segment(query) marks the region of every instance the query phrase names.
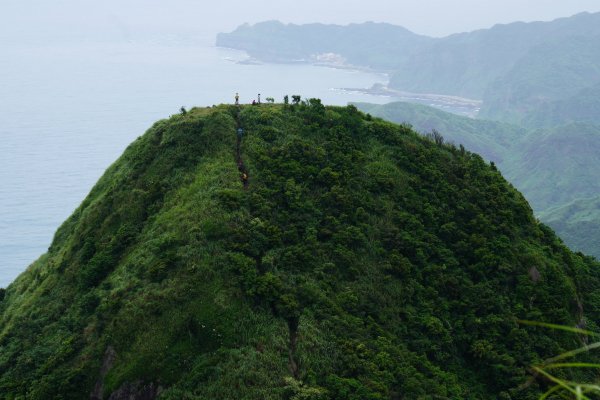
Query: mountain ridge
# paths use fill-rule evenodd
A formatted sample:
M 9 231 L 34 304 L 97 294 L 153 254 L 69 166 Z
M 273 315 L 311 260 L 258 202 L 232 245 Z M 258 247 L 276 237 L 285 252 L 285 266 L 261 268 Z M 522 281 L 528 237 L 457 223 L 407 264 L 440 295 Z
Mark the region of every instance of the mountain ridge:
M 315 98 L 299 104 L 198 108 L 159 122 L 129 146 L 117 162 L 111 166 L 72 216 L 58 230 L 50 249 L 8 288 L 0 304 L 0 390 L 14 398 L 49 399 L 79 399 L 88 397 L 150 399 L 357 399 L 450 397 L 528 400 L 545 390 L 543 380 L 521 389 L 531 364 L 579 345 L 579 338 L 520 325 L 520 318 L 571 325 L 585 323 L 594 331 L 600 316 L 598 263 L 568 250 L 550 229 L 536 221 L 526 201 L 497 171 L 479 156 L 435 138 L 424 138 L 410 129 L 359 113 L 355 107 L 325 107 Z M 245 188 L 236 161 L 236 127 L 244 128 L 240 151 L 250 177 Z

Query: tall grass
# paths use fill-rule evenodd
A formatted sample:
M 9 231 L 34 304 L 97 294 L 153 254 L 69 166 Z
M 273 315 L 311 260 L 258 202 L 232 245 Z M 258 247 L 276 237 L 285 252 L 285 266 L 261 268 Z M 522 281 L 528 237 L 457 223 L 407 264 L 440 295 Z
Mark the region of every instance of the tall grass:
M 589 400 L 600 398 L 600 384 L 596 383 L 588 383 L 571 381 L 557 376 L 559 372 L 567 370 L 586 369 L 597 370 L 600 372 L 600 363 L 581 362 L 576 360 L 578 356 L 600 348 L 600 341 L 597 341 L 546 360 L 543 363 L 530 367 L 533 375 L 532 379 L 542 379 L 550 384 L 550 388 L 543 394 L 539 398 L 539 400 L 564 399 Z M 600 338 L 600 334 L 588 330 L 560 325 L 531 321 L 522 321 L 520 323 L 526 325 L 564 331 L 596 339 Z

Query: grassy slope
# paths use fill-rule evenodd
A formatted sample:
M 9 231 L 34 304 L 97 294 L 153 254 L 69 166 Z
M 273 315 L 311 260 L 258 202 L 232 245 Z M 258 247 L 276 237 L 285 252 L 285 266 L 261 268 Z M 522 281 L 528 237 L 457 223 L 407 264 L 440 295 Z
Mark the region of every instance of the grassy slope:
M 593 330 L 600 316 L 598 264 L 568 251 L 548 228 L 537 224 L 525 200 L 477 155 L 431 142 L 404 127 L 365 117 L 352 108 L 325 108 L 315 101 L 288 109 L 280 106 L 243 107 L 240 119 L 247 133 L 241 150 L 250 173 L 250 187 L 244 191 L 234 161 L 236 110 L 229 106 L 194 111 L 159 122 L 133 144 L 100 180 L 83 203 L 58 231 L 50 249 L 9 287 L 0 305 L 0 392 L 8 399 L 79 399 L 88 397 L 99 377 L 105 352 L 112 347 L 117 355 L 103 382 L 105 396 L 130 381 L 162 385 L 161 399 L 283 399 L 482 398 L 534 399 L 537 383 L 525 390 L 515 390 L 525 379 L 529 363 L 578 345 L 578 338 L 519 325 L 517 318 L 572 324 L 585 318 Z M 541 278 L 531 279 L 532 268 Z

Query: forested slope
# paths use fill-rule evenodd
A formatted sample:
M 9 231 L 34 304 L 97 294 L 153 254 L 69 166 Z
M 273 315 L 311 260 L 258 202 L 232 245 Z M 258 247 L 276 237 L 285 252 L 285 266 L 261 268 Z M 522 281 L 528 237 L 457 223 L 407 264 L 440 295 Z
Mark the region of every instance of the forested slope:
M 524 198 L 478 155 L 422 137 L 410 129 L 366 116 L 352 107 L 325 107 L 315 99 L 295 105 L 227 106 L 192 111 L 159 122 L 133 143 L 106 173 L 72 216 L 60 227 L 49 250 L 8 288 L 0 305 L 0 394 L 9 399 L 81 399 L 85 398 L 138 399 L 535 399 L 546 384 L 541 380 L 521 389 L 532 363 L 580 345 L 579 336 L 520 325 L 519 318 L 574 326 L 577 322 L 597 331 L 600 314 L 598 263 L 569 251 L 550 229 L 537 222 Z M 236 130 L 245 129 L 240 149 L 241 169 L 250 175 L 245 188 L 236 161 Z
M 596 196 L 600 189 L 596 178 L 600 172 L 598 155 L 600 151 L 600 130 L 598 126 L 585 123 L 573 123 L 552 127 L 530 130 L 506 123 L 463 117 L 422 105 L 396 102 L 383 105 L 356 103 L 361 110 L 390 121 L 409 124 L 424 135 L 430 135 L 434 130 L 446 140 L 478 152 L 488 160 L 494 161 L 507 178 L 524 194 L 541 220 L 549 224 L 572 249 L 600 258 L 599 233 L 600 219 L 594 208 L 598 202 L 589 202 L 590 198 Z M 593 118 L 595 103 L 591 98 L 586 107 L 582 107 L 579 114 Z M 561 114 L 541 113 L 537 116 L 559 119 Z M 576 218 L 565 210 L 576 210 Z M 565 115 L 572 113 L 573 107 Z M 581 218 L 583 210 L 585 217 Z

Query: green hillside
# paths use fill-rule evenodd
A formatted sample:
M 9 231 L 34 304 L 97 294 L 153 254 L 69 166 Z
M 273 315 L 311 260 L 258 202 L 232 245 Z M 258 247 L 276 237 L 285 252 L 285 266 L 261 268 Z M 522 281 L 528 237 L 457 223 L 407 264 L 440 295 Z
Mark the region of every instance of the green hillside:
M 600 191 L 600 181 L 596 178 L 600 173 L 600 126 L 583 123 L 575 123 L 543 129 L 527 130 L 510 124 L 458 116 L 427 106 L 398 102 L 381 105 L 365 103 L 355 104 L 363 111 L 393 122 L 410 124 L 419 132 L 427 134 L 434 130 L 438 131 L 446 141 L 462 144 L 469 150 L 477 151 L 487 159 L 495 162 L 512 183 L 522 192 L 538 213 L 551 208 L 565 205 L 576 199 L 585 199 L 596 196 Z
M 576 250 L 580 250 L 600 258 L 600 231 L 594 227 L 600 224 L 600 215 L 592 211 L 595 204 L 587 199 L 598 194 L 600 190 L 596 177 L 600 172 L 598 168 L 600 164 L 600 128 L 595 125 L 573 123 L 563 126 L 529 131 L 506 123 L 462 117 L 425 106 L 406 103 L 391 103 L 383 105 L 356 103 L 360 109 L 373 115 L 394 122 L 411 124 L 416 130 L 426 135 L 435 129 L 447 140 L 466 147 L 497 163 L 498 167 L 531 203 L 535 211 L 543 222 L 549 224 L 569 246 Z M 570 217 L 568 213 L 557 211 L 573 207 L 570 203 L 579 199 L 583 200 L 576 205 L 588 207 L 590 212 L 586 220 Z M 589 107 L 580 109 L 580 115 L 594 116 L 593 105 L 595 100 L 588 96 L 590 100 Z M 572 108 L 563 115 L 572 115 Z
M 569 251 L 549 228 L 537 223 L 525 199 L 478 155 L 424 138 L 408 128 L 360 114 L 355 107 L 325 107 L 315 99 L 297 105 L 227 106 L 194 110 L 159 122 L 129 146 L 121 158 L 111 166 L 72 216 L 58 230 L 49 251 L 7 288 L 0 303 L 0 394 L 7 399 L 79 399 L 90 398 L 133 399 L 489 399 L 534 400 L 547 385 L 541 378 L 524 387 L 530 364 L 582 345 L 577 335 L 521 325 L 519 319 L 551 322 L 571 326 L 579 323 L 599 332 L 600 278 L 597 262 Z M 235 130 L 245 129 L 238 153 Z M 242 172 L 250 175 L 245 185 L 240 178 Z
M 501 163 L 507 155 L 514 144 L 527 134 L 526 130 L 517 126 L 499 122 L 463 117 L 426 106 L 402 102 L 394 102 L 383 105 L 379 105 L 367 103 L 354 103 L 360 110 L 378 117 L 397 123 L 408 123 L 416 130 L 424 134 L 430 133 L 435 130 L 441 133 L 445 139 L 458 145 L 462 144 L 469 150 L 479 154 L 488 160 Z
M 529 200 L 536 212 L 542 215 L 551 208 L 567 206 L 573 201 L 599 196 L 600 192 L 596 177 L 598 171 L 597 138 L 600 119 L 600 13 L 583 13 L 549 22 L 514 23 L 438 38 L 429 38 L 413 34 L 400 27 L 368 23 L 347 26 L 301 25 L 285 25 L 273 22 L 241 27 L 232 33 L 219 35 L 217 44 L 245 50 L 255 57 L 269 61 L 314 60 L 314 54 L 337 53 L 349 63 L 390 72 L 389 88 L 401 91 L 469 97 L 484 100 L 476 121 L 454 116 L 425 107 L 396 103 L 387 106 L 359 105 L 364 111 L 391 121 L 410 124 L 425 135 L 435 129 L 448 141 L 460 144 L 494 162 Z M 580 227 L 585 234 L 574 240 L 577 222 L 564 221 L 552 225 L 569 244 L 578 243 L 574 248 L 586 249 L 599 258 L 600 251 L 595 244 L 600 240 L 588 227 Z M 507 123 L 497 125 L 492 120 Z
M 573 249 L 589 254 L 597 255 L 600 254 L 600 196 L 588 199 L 581 199 L 575 200 L 566 205 L 552 208 L 540 214 L 539 217 L 554 229 L 561 233 L 561 238 Z
M 576 199 L 595 197 L 600 191 L 600 182 L 598 178 L 600 171 L 600 127 L 579 123 L 547 129 L 531 131 L 528 135 L 513 151 L 511 157 L 506 159 L 503 170 L 508 179 L 522 191 L 535 210 L 543 211 L 550 208 L 567 204 Z

